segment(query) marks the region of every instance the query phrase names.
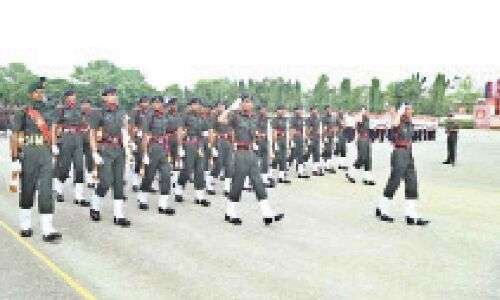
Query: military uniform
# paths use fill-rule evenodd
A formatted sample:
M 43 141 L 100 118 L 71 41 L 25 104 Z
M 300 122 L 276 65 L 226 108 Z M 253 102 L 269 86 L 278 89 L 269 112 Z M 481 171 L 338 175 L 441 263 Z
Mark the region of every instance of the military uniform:
M 133 153 L 134 157 L 134 172 L 132 180 L 132 187 L 133 191 L 137 191 L 139 187 L 141 180 L 141 176 L 140 171 L 142 164 L 142 159 L 144 155 L 141 145 L 142 141 L 143 133 L 143 129 L 142 127 L 146 119 L 151 116 L 152 112 L 149 108 L 145 109 L 138 107 L 132 111 L 131 116 L 131 125 L 133 128 L 132 132 L 134 133 L 132 137 L 133 141 L 135 145 Z M 144 97 L 139 101 L 143 101 Z M 145 101 L 149 101 L 146 98 Z
M 260 112 L 256 118 L 256 144 L 258 148 L 256 152 L 259 159 L 259 162 L 261 177 L 266 187 L 272 188 L 275 187 L 275 182 L 271 175 L 269 166 L 270 162 L 270 151 L 272 151 L 269 146 L 270 141 L 272 140 L 272 136 L 268 133 L 270 129 L 270 120 L 267 115 L 267 113 Z
M 223 180 L 224 184 L 224 192 L 227 196 L 229 192 L 232 178 L 233 174 L 233 148 L 232 143 L 233 135 L 232 128 L 228 124 L 224 124 L 220 122 L 216 121 L 215 126 L 215 131 L 217 138 L 216 147 L 217 153 L 217 157 L 215 165 L 213 171 L 213 177 L 218 178 L 221 174 L 222 169 L 224 172 Z
M 171 169 L 170 143 L 169 139 L 176 139 L 176 135 L 168 135 L 166 131 L 176 125 L 171 123 L 176 121 L 172 118 L 167 118 L 163 112 L 159 111 L 154 111 L 154 113 L 148 116 L 142 126 L 144 133 L 148 135 L 148 148 L 143 161 L 148 167 L 142 181 L 138 197 L 140 209 L 148 209 L 148 202 L 147 195 L 150 191 L 153 180 L 157 171 L 160 173 L 160 194 L 158 204 L 158 213 L 163 214 L 171 215 L 175 214 L 175 209 L 169 207 L 169 198 L 171 186 Z
M 337 136 L 337 141 L 334 153 L 337 156 L 338 166 L 339 169 L 347 170 L 347 162 L 346 155 L 347 151 L 346 147 L 347 141 L 347 133 L 345 130 L 345 121 L 343 117 L 343 114 L 340 114 L 338 119 L 337 120 L 337 128 L 339 129 L 339 133 Z
M 274 142 L 275 159 L 273 163 L 273 168 L 278 170 L 278 182 L 283 183 L 290 183 L 290 180 L 288 178 L 287 165 L 288 147 L 287 143 L 288 129 L 288 121 L 287 117 L 283 116 L 276 116 L 272 121 L 272 125 L 276 139 Z
M 450 164 L 455 165 L 457 149 L 458 131 L 459 127 L 456 121 L 454 121 L 451 117 L 446 121 L 445 128 L 446 126 L 447 142 L 447 157 L 446 161 L 443 162 L 443 164 Z
M 306 174 L 304 163 L 305 149 L 305 138 L 304 134 L 305 122 L 304 117 L 300 116 L 299 114 L 295 114 L 290 121 L 290 127 L 293 133 L 292 140 L 292 160 L 294 160 L 297 165 L 297 172 L 299 178 L 306 178 L 310 177 Z
M 260 169 L 258 163 L 258 158 L 254 151 L 254 139 L 257 127 L 256 120 L 250 113 L 242 112 L 232 114 L 229 118 L 228 122 L 234 131 L 234 143 L 235 147 L 234 160 L 234 171 L 225 218 L 225 220 L 236 225 L 242 224 L 237 211 L 237 204 L 240 200 L 244 184 L 245 178 L 249 177 L 252 184 L 263 215 L 263 220 L 265 225 L 271 224 L 273 220 L 278 221 L 282 219 L 284 215 L 280 214 L 276 215 L 270 207 L 267 197 L 267 193 L 264 184 L 260 175 Z
M 324 160 L 326 172 L 327 171 L 331 173 L 335 173 L 334 155 L 335 139 L 335 135 L 337 128 L 337 123 L 336 116 L 332 112 L 326 111 L 322 119 L 324 132 L 323 136 L 324 144 L 324 150 L 322 156 Z
M 21 147 L 21 153 L 17 153 L 17 157 L 13 154 L 13 163 L 18 164 L 18 159 L 22 158 L 21 167 L 21 176 L 19 202 L 20 211 L 19 213 L 20 229 L 21 227 L 20 235 L 24 237 L 28 237 L 32 236 L 31 213 L 36 189 L 38 189 L 37 199 L 43 238 L 44 241 L 53 241 L 61 238 L 63 236 L 53 228 L 52 222 L 55 209 L 54 200 L 52 197 L 52 177 L 53 171 L 51 149 L 51 135 L 49 130 L 52 120 L 53 115 L 47 105 L 40 100 L 34 101 L 27 107 L 16 113 L 13 131 L 14 133 L 13 138 L 17 139 L 16 144 Z M 34 93 L 44 89 L 42 81 L 30 86 L 29 93 L 34 97 Z
M 214 179 L 213 169 L 215 168 L 216 162 L 218 158 L 218 154 L 216 150 L 216 145 L 211 144 L 210 136 L 213 132 L 216 122 L 216 117 L 211 114 L 210 110 L 205 111 L 204 120 L 205 123 L 204 128 L 203 134 L 204 170 L 204 176 L 206 191 L 208 195 L 216 195 L 214 184 L 215 184 Z
M 90 145 L 90 139 L 89 132 L 93 111 L 92 107 L 89 109 L 82 109 L 82 115 L 83 123 L 88 125 L 87 131 L 83 133 L 83 149 L 85 173 L 85 181 L 87 184 L 88 188 L 95 188 L 95 180 L 93 174 L 94 167 L 94 163 L 92 155 L 92 151 Z
M 350 182 L 354 183 L 360 179 L 359 173 L 355 175 L 359 169 L 364 168 L 363 174 L 361 177 L 363 184 L 370 185 L 374 185 L 375 183 L 373 179 L 371 174 L 372 166 L 372 148 L 370 135 L 369 120 L 368 118 L 364 118 L 362 121 L 357 123 L 356 128 L 358 133 L 357 146 L 357 158 L 354 164 L 354 169 L 358 170 L 352 174 L 350 172 L 348 173 L 351 177 L 348 178 Z
M 322 125 L 321 122 L 321 118 L 316 114 L 312 113 L 307 120 L 308 134 L 310 142 L 309 147 L 309 156 L 312 156 L 313 168 L 312 172 L 314 176 L 324 176 L 322 165 L 320 161 L 321 153 L 321 144 L 322 142 L 320 134 L 321 129 Z

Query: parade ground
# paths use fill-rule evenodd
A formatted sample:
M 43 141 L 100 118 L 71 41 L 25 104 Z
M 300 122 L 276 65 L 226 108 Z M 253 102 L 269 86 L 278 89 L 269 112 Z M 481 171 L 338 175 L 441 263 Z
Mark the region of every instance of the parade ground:
M 89 222 L 89 210 L 72 204 L 71 184 L 66 185 L 66 203 L 56 203 L 55 226 L 64 235 L 61 243 L 51 244 L 42 242 L 37 212 L 33 214 L 34 237 L 26 239 L 17 237 L 18 196 L 7 192 L 10 163 L 7 138 L 0 141 L 1 188 L 0 209 L 0 299 L 76 299 L 81 298 L 112 299 L 500 299 L 500 131 L 462 130 L 459 135 L 457 163 L 455 167 L 442 165 L 446 151 L 445 134 L 440 131 L 436 142 L 424 142 L 413 145 L 419 184 L 419 213 L 432 221 L 427 227 L 409 227 L 403 223 L 403 188 L 398 191 L 393 207 L 394 223 L 381 223 L 374 216 L 376 200 L 380 197 L 388 176 L 391 147 L 388 143 L 373 143 L 373 152 L 375 187 L 348 183 L 342 173 L 303 180 L 293 179 L 292 185 L 281 185 L 269 191 L 271 204 L 286 215 L 283 222 L 264 227 L 254 194 L 246 193 L 240 205 L 243 226 L 235 226 L 224 222 L 225 200 L 221 195 L 211 197 L 212 207 L 206 208 L 192 204 L 191 186 L 187 193 L 187 201 L 173 204 L 177 212 L 173 217 L 157 214 L 157 195 L 150 198 L 151 209 L 145 212 L 137 210 L 134 193 L 130 192 L 127 210 L 133 224 L 129 229 L 113 226 L 112 203 L 108 193 L 100 223 Z

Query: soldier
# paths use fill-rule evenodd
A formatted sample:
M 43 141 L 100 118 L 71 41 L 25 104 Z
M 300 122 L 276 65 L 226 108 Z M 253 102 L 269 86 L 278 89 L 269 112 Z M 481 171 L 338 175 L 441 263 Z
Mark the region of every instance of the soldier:
M 358 133 L 357 146 L 357 158 L 354 164 L 354 170 L 360 170 L 363 166 L 364 170 L 362 177 L 363 184 L 368 185 L 375 185 L 374 181 L 371 174 L 372 164 L 372 154 L 371 145 L 372 141 L 369 134 L 370 130 L 369 125 L 370 121 L 368 117 L 368 111 L 363 107 L 361 114 L 361 120 L 356 124 L 356 128 Z M 348 180 L 352 183 L 354 183 L 359 179 L 358 172 L 352 172 L 350 168 L 350 172 L 345 174 L 348 176 Z
M 272 143 L 271 131 L 270 124 L 270 120 L 268 116 L 267 108 L 265 106 L 261 106 L 257 108 L 258 114 L 256 118 L 257 125 L 256 134 L 256 144 L 258 148 L 257 153 L 259 160 L 260 169 L 261 173 L 261 177 L 263 182 L 267 188 L 274 188 L 276 185 L 275 179 L 271 176 L 270 171 L 269 164 L 271 160 L 272 147 L 273 146 L 269 144 Z
M 292 183 L 288 178 L 287 164 L 288 150 L 288 136 L 289 134 L 288 129 L 288 125 L 287 112 L 283 105 L 278 105 L 276 118 L 273 119 L 272 124 L 273 132 L 274 150 L 276 154 L 276 157 L 273 163 L 273 169 L 278 169 L 278 183 Z
M 204 155 L 203 132 L 206 131 L 206 123 L 201 115 L 201 109 L 200 100 L 197 98 L 192 98 L 189 103 L 189 107 L 183 118 L 182 125 L 185 131 L 184 145 L 185 156 L 184 168 L 181 172 L 178 183 L 182 189 L 176 191 L 176 195 L 182 200 L 182 191 L 185 187 L 186 184 L 193 176 L 195 192 L 195 204 L 200 204 L 205 207 L 209 207 L 211 203 L 206 198 L 205 191 L 204 168 Z
M 456 160 L 457 147 L 458 131 L 459 127 L 457 123 L 453 118 L 453 114 L 449 114 L 445 125 L 447 137 L 447 159 L 442 163 L 445 164 L 451 164 L 454 168 Z
M 310 115 L 307 120 L 308 134 L 308 139 L 310 140 L 309 149 L 309 156 L 312 155 L 312 159 L 313 163 L 312 172 L 313 176 L 324 176 L 323 167 L 320 161 L 322 142 L 320 133 L 322 125 L 320 116 L 316 107 L 310 107 Z
M 143 164 L 149 166 L 142 180 L 140 191 L 138 195 L 139 208 L 143 210 L 149 209 L 147 193 L 151 190 L 151 186 L 157 170 L 160 174 L 160 194 L 158 202 L 158 210 L 159 214 L 174 215 L 176 210 L 169 206 L 169 198 L 171 186 L 171 158 L 169 148 L 170 143 L 169 139 L 177 139 L 176 135 L 167 134 L 167 130 L 172 128 L 175 124 L 167 124 L 176 121 L 172 118 L 167 118 L 164 111 L 162 96 L 157 96 L 152 99 L 153 113 L 147 116 L 142 126 L 143 132 L 142 152 L 144 156 L 142 160 Z
M 205 124 L 204 129 L 202 133 L 203 137 L 203 146 L 204 168 L 204 175 L 206 191 L 207 195 L 214 195 L 217 193 L 215 191 L 213 171 L 215 163 L 214 162 L 218 159 L 218 154 L 215 146 L 215 145 L 211 142 L 215 140 L 214 134 L 214 130 L 216 119 L 217 118 L 214 110 L 212 106 L 208 105 L 202 108 L 202 116 Z
M 322 118 L 323 130 L 324 150 L 322 156 L 324 160 L 325 170 L 332 174 L 336 173 L 333 154 L 334 150 L 335 139 L 336 131 L 336 116 L 329 105 L 325 105 L 325 112 Z
M 303 110 L 299 107 L 294 107 L 294 116 L 291 118 L 290 123 L 291 134 L 292 138 L 291 142 L 292 154 L 292 160 L 296 160 L 295 161 L 297 168 L 298 178 L 309 178 L 310 176 L 306 174 L 306 170 L 304 165 L 305 147 L 305 120 L 303 116 Z
M 132 190 L 137 193 L 141 180 L 141 176 L 140 171 L 142 163 L 142 159 L 144 156 L 143 150 L 141 146 L 143 134 L 142 126 L 147 118 L 152 114 L 150 107 L 150 101 L 148 96 L 142 96 L 139 100 L 137 107 L 132 111 L 131 116 L 130 129 L 133 145 L 133 150 L 135 165 L 132 181 Z
M 93 173 L 94 169 L 94 164 L 92 156 L 92 152 L 90 146 L 90 140 L 89 135 L 91 120 L 93 113 L 93 109 L 89 100 L 87 99 L 83 99 L 80 106 L 81 108 L 81 112 L 83 121 L 88 127 L 83 129 L 83 150 L 85 166 L 85 180 L 88 188 L 95 188 L 95 178 Z
M 124 180 L 125 158 L 129 156 L 127 145 L 129 141 L 128 124 L 128 119 L 125 113 L 119 109 L 119 102 L 116 89 L 112 87 L 106 87 L 102 94 L 104 102 L 103 110 L 94 117 L 91 126 L 90 141 L 94 162 L 101 167 L 98 174 L 99 182 L 92 198 L 92 202 L 90 212 L 90 218 L 94 221 L 100 221 L 101 218 L 100 213 L 102 201 L 113 184 L 113 190 L 114 224 L 124 227 L 130 226 L 131 222 L 125 217 Z
M 356 157 L 356 144 L 354 143 L 356 130 L 355 129 L 356 121 L 355 116 L 351 113 L 346 112 L 344 115 L 345 123 L 344 121 L 345 126 L 343 130 L 343 137 L 345 140 L 346 149 L 345 147 L 345 156 L 344 165 L 346 172 L 347 177 L 349 173 L 349 170 L 353 167 Z
M 43 240 L 47 242 L 55 241 L 62 238 L 62 234 L 58 232 L 53 228 L 54 201 L 52 197 L 52 160 L 51 149 L 52 137 L 49 127 L 51 123 L 50 117 L 51 113 L 44 102 L 44 79 L 39 82 L 31 84 L 28 89 L 28 96 L 31 100 L 30 104 L 24 109 L 16 113 L 11 144 L 12 145 L 11 152 L 13 165 L 22 170 L 21 186 L 19 206 L 20 206 L 19 218 L 20 226 L 20 236 L 25 237 L 32 237 L 31 211 L 36 187 L 38 187 L 38 204 Z M 22 168 L 19 164 L 22 154 Z
M 384 197 L 381 198 L 376 209 L 376 216 L 382 221 L 389 222 L 393 222 L 394 218 L 390 216 L 390 208 L 393 197 L 400 184 L 401 180 L 405 179 L 405 196 L 406 200 L 405 211 L 407 225 L 418 225 L 420 226 L 427 225 L 430 221 L 418 217 L 416 210 L 416 204 L 418 197 L 417 180 L 413 156 L 412 155 L 412 137 L 413 133 L 412 114 L 412 107 L 409 105 L 403 105 L 399 113 L 400 117 L 396 116 L 393 120 L 394 127 L 392 131 L 394 140 L 394 149 L 391 155 L 391 173 L 384 191 Z
M 241 225 L 242 221 L 238 213 L 237 204 L 240 200 L 245 178 L 248 176 L 254 188 L 256 195 L 263 217 L 263 221 L 266 226 L 271 224 L 274 221 L 280 221 L 284 216 L 284 214 L 275 214 L 269 204 L 265 187 L 260 175 L 260 169 L 258 165 L 258 158 L 253 150 L 258 147 L 254 145 L 256 130 L 256 120 L 252 114 L 253 104 L 252 99 L 246 95 L 242 95 L 241 111 L 231 113 L 227 110 L 219 116 L 219 122 L 230 124 L 234 131 L 234 144 L 236 148 L 234 155 L 234 171 L 225 218 L 225 221 L 229 222 L 235 225 Z
M 345 170 L 347 170 L 346 147 L 346 141 L 345 124 L 344 115 L 343 111 L 338 113 L 337 123 L 337 127 L 339 131 L 338 138 L 337 136 L 337 141 L 334 153 L 337 157 L 338 165 L 338 169 Z
M 81 110 L 77 105 L 77 98 L 75 90 L 67 90 L 64 94 L 64 106 L 60 109 L 58 109 L 55 120 L 55 124 L 52 128 L 52 140 L 56 140 L 56 132 L 59 128 L 61 135 L 59 147 L 55 145 L 52 146 L 53 155 L 58 156 L 58 166 L 55 171 L 57 177 L 55 190 L 57 194 L 57 202 L 64 202 L 63 189 L 63 184 L 69 176 L 69 172 L 72 164 L 74 171 L 74 203 L 86 207 L 90 206 L 90 202 L 86 200 L 83 194 L 84 190 L 83 150 L 83 141 L 88 125 L 83 118 Z
M 225 172 L 223 177 L 222 177 L 224 194 L 225 196 L 229 195 L 232 177 L 233 159 L 233 135 L 232 128 L 228 124 L 219 122 L 218 118 L 228 107 L 226 103 L 219 103 L 217 107 L 217 115 L 215 127 L 215 133 L 217 138 L 216 145 L 217 158 L 213 172 L 212 176 L 216 178 L 221 175 L 221 171 Z

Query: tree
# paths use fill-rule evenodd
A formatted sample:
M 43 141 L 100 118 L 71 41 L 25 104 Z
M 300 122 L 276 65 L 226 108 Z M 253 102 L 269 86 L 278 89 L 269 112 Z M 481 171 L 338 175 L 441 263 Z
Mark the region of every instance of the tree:
M 328 85 L 329 79 L 329 77 L 325 74 L 321 74 L 313 90 L 312 97 L 312 102 L 311 104 L 319 106 L 325 105 L 330 103 L 330 89 Z

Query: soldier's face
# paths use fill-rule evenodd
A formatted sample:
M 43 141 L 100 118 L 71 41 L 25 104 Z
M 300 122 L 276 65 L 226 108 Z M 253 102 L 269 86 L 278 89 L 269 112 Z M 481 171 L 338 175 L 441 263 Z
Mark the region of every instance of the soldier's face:
M 118 104 L 118 96 L 115 94 L 109 94 L 105 96 L 104 97 L 104 101 L 107 103 L 114 104 Z
M 139 105 L 142 110 L 146 110 L 148 109 L 150 104 L 148 103 L 150 102 L 141 102 Z
M 405 109 L 405 110 L 404 114 L 406 118 L 411 119 L 413 114 L 413 110 L 411 106 L 407 106 Z
M 90 103 L 82 103 L 81 105 L 81 109 L 85 111 L 89 111 L 91 107 L 90 108 Z
M 157 111 L 162 111 L 163 109 L 162 103 L 160 102 L 153 102 L 153 104 L 152 105 L 154 110 Z
M 253 103 L 251 101 L 247 100 L 243 102 L 242 102 L 241 106 L 243 111 L 247 111 L 245 112 L 251 111 L 253 107 Z
M 67 96 L 65 99 L 65 101 L 67 105 L 67 106 L 71 107 L 75 107 L 76 105 L 77 99 L 76 95 L 70 95 L 72 96 Z
M 31 99 L 37 101 L 42 101 L 44 98 L 44 90 L 42 89 L 38 89 L 36 90 L 30 94 Z
M 295 113 L 296 116 L 301 117 L 302 115 L 302 111 L 300 110 L 296 110 Z

